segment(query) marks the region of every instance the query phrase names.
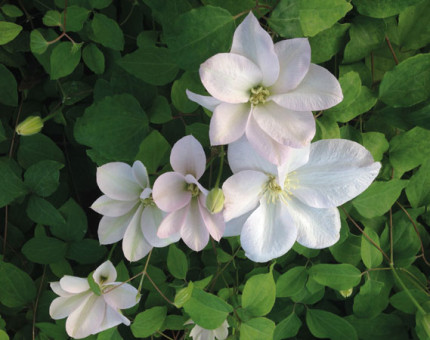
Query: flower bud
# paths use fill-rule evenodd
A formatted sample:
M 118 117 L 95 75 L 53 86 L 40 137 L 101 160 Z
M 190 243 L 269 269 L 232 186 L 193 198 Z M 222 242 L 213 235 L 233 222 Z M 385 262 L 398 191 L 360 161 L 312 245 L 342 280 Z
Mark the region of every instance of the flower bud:
M 220 212 L 223 208 L 224 202 L 224 195 L 222 189 L 218 188 L 213 188 L 209 193 L 207 196 L 206 201 L 206 206 L 209 211 L 213 214 Z
M 347 298 L 351 296 L 353 291 L 353 288 L 349 288 L 351 289 L 341 290 L 338 292 L 345 298 Z
M 44 124 L 42 118 L 38 116 L 30 116 L 16 126 L 16 132 L 20 135 L 27 136 L 35 134 L 40 132 L 43 127 Z

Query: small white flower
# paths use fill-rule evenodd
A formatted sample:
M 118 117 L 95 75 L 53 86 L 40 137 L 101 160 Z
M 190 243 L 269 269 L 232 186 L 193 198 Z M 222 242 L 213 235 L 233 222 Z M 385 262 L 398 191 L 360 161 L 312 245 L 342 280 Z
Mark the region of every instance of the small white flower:
M 157 231 L 160 224 L 165 215 L 154 203 L 152 199 L 149 179 L 145 166 L 139 161 L 135 161 L 132 167 L 125 163 L 119 162 L 108 163 L 97 168 L 97 182 L 100 189 L 104 194 L 93 203 L 90 208 L 103 215 L 99 225 L 98 232 L 100 244 L 111 244 L 123 239 L 122 246 L 125 257 L 130 261 L 136 261 L 146 256 L 153 247 L 162 247 L 179 240 L 180 236 L 172 234 L 169 238 L 161 239 L 157 236 Z
M 301 149 L 292 149 L 290 156 L 282 166 L 277 167 L 256 154 L 244 137 L 229 146 L 228 153 L 229 164 L 234 174 L 224 182 L 223 187 L 225 198 L 224 218 L 228 222 L 224 236 L 240 235 L 241 245 L 250 259 L 257 262 L 265 262 L 285 254 L 293 245 L 295 241 L 306 247 L 318 249 L 328 247 L 336 243 L 339 237 L 340 219 L 337 207 L 357 196 L 369 186 L 378 174 L 381 164 L 374 161 L 371 153 L 358 143 L 342 139 L 322 140 Z
M 190 333 L 190 337 L 194 340 L 224 340 L 227 338 L 228 334 L 228 328 L 229 326 L 227 320 L 225 320 L 220 327 L 217 328 L 213 330 L 209 330 L 201 327 L 199 325 L 195 325 L 191 331 Z M 189 324 L 194 323 L 192 322 L 194 321 L 190 320 L 185 324 Z
M 117 275 L 116 271 L 113 265 L 110 261 L 106 261 L 95 270 L 92 277 L 100 290 L 100 295 L 95 294 L 91 289 L 87 279 L 73 276 L 65 276 L 57 282 L 50 283 L 51 288 L 59 297 L 53 300 L 49 310 L 50 316 L 54 319 L 61 319 L 67 317 L 66 326 L 66 330 L 69 336 L 77 339 L 84 338 L 120 324 L 130 325 L 130 321 L 123 315 L 120 310 L 130 308 L 137 304 L 140 300 L 140 296 L 136 288 L 126 283 L 115 282 Z

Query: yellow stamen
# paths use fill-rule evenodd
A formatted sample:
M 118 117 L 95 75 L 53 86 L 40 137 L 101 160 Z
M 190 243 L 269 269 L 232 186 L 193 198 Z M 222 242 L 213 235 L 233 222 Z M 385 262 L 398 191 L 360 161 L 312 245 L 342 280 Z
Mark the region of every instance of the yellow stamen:
M 249 100 L 253 105 L 257 105 L 261 103 L 265 103 L 267 99 L 268 96 L 270 96 L 270 91 L 262 86 L 259 86 L 251 89 L 251 94 Z

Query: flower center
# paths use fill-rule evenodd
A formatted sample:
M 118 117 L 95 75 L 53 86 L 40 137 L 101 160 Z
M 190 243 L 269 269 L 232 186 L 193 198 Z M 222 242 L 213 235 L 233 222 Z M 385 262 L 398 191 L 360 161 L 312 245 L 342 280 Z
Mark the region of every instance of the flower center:
M 290 200 L 292 195 L 292 190 L 298 188 L 298 180 L 294 178 L 287 177 L 284 182 L 284 189 L 281 188 L 277 181 L 276 177 L 272 175 L 268 175 L 269 179 L 264 188 L 264 193 L 269 203 L 274 203 L 280 200 L 285 204 L 288 204 L 288 200 Z M 294 175 L 294 172 L 290 173 Z
M 140 200 L 141 204 L 145 207 L 150 206 L 155 206 L 155 204 L 152 197 L 152 193 L 150 196 L 144 199 L 140 198 Z
M 269 90 L 262 86 L 258 86 L 251 89 L 251 94 L 249 100 L 253 105 L 257 105 L 261 103 L 265 103 L 267 99 L 267 98 L 270 94 Z
M 187 191 L 190 191 L 192 195 L 192 197 L 196 197 L 200 194 L 200 190 L 197 185 L 193 183 L 189 183 L 187 186 Z
M 285 178 L 284 185 L 284 191 L 289 195 L 287 196 L 292 196 L 292 190 L 297 189 L 299 185 L 299 182 L 297 178 L 291 178 L 291 175 L 293 175 L 297 172 L 292 172 Z

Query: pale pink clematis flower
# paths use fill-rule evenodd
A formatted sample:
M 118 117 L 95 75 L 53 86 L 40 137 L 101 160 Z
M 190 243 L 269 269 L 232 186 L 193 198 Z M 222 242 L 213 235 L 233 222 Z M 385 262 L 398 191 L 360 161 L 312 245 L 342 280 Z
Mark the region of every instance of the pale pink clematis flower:
M 117 242 L 122 239 L 122 246 L 125 257 L 130 261 L 136 261 L 146 256 L 153 247 L 163 247 L 173 242 L 177 242 L 180 238 L 179 234 L 161 240 L 157 235 L 158 226 L 166 215 L 154 203 L 151 196 L 152 192 L 146 168 L 140 161 L 135 161 L 133 166 L 120 162 L 107 163 L 97 168 L 96 176 L 98 185 L 104 195 L 100 197 L 90 207 L 97 212 L 103 215 L 98 228 L 98 236 L 101 244 L 109 244 Z
M 171 236 L 179 232 L 186 245 L 196 251 L 200 251 L 205 247 L 209 240 L 209 233 L 217 242 L 221 238 L 224 232 L 225 224 L 223 218 L 222 213 L 212 214 L 207 210 L 205 202 L 208 191 L 200 185 L 198 181 L 205 171 L 206 159 L 202 145 L 192 136 L 186 136 L 175 143 L 172 149 L 170 157 L 170 162 L 174 172 L 168 172 L 158 177 L 153 186 L 153 199 L 159 208 L 169 213 L 161 223 L 157 235 L 162 238 Z
M 217 329 L 210 330 L 203 328 L 196 324 L 193 328 L 190 333 L 190 337 L 194 340 L 225 340 L 228 336 L 228 328 L 229 326 L 227 320 L 225 320 L 220 327 L 216 328 Z M 184 324 L 190 324 L 194 323 L 191 319 Z
M 251 11 L 234 33 L 231 52 L 216 54 L 201 65 L 200 70 L 201 81 L 211 96 L 203 96 L 187 91 L 188 98 L 213 112 L 210 124 L 210 139 L 212 146 L 232 143 L 245 134 L 251 144 L 261 156 L 276 164 L 281 164 L 287 159 L 290 148 L 300 148 L 308 145 L 315 134 L 315 121 L 311 111 L 328 109 L 342 101 L 343 97 L 339 83 L 335 77 L 324 68 L 310 63 L 311 57 L 310 45 L 306 38 L 284 40 L 274 44 L 268 33 L 262 29 Z
M 234 174 L 223 183 L 225 199 L 224 217 L 227 222 L 225 236 L 240 235 L 241 245 L 250 259 L 256 262 L 265 262 L 285 254 L 296 241 L 305 247 L 318 249 L 328 247 L 337 242 L 341 223 L 337 207 L 357 196 L 369 186 L 377 175 L 381 166 L 379 162 L 374 162 L 372 155 L 358 143 L 342 139 L 322 140 L 301 149 L 293 149 L 287 161 L 281 166 L 276 166 L 256 154 L 244 137 L 228 146 L 228 155 L 229 164 Z
M 92 275 L 95 284 L 98 289 L 97 294 L 91 289 L 87 278 L 83 278 L 66 275 L 57 282 L 50 282 L 51 289 L 60 296 L 53 300 L 49 310 L 50 316 L 54 319 L 62 319 L 67 317 L 66 326 L 66 331 L 70 337 L 78 339 L 83 338 L 121 324 L 130 325 L 130 321 L 121 313 L 120 309 L 127 309 L 132 307 L 138 303 L 140 299 L 140 295 L 136 288 L 127 283 L 115 282 L 117 275 L 115 268 L 110 261 L 106 261 L 97 268 Z

